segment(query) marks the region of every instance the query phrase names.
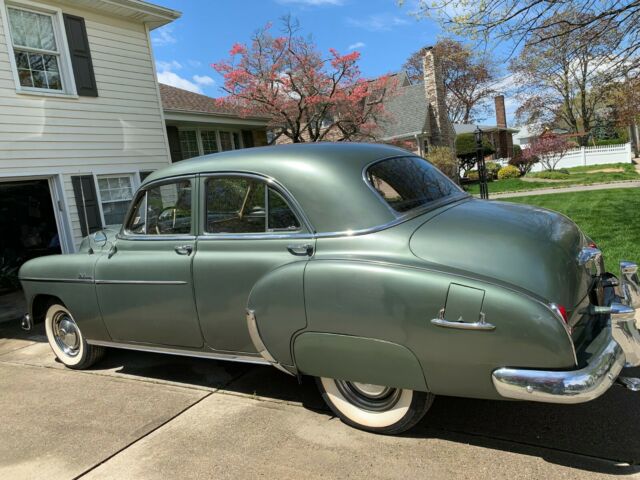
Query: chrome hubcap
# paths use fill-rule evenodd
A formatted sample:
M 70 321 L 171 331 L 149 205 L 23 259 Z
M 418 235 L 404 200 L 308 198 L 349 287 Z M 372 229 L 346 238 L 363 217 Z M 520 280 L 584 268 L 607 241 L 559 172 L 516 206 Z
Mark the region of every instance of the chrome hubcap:
M 79 353 L 80 341 L 80 336 L 78 328 L 73 319 L 65 312 L 58 312 L 54 315 L 52 328 L 55 341 L 58 347 L 67 355 L 73 357 Z
M 400 389 L 372 384 L 335 380 L 336 385 L 340 391 L 349 402 L 363 409 L 376 412 L 390 410 L 397 402 L 401 393 Z

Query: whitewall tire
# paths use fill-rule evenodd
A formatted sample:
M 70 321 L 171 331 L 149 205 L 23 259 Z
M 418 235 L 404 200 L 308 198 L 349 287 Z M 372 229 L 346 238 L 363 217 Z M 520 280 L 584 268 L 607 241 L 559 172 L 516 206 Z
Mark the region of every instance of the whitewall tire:
M 104 348 L 89 345 L 82 334 L 71 313 L 64 305 L 55 303 L 48 307 L 45 317 L 45 327 L 47 338 L 51 348 L 58 359 L 66 366 L 73 369 L 84 369 L 89 367 L 103 356 Z
M 415 426 L 423 417 L 429 409 L 435 396 L 429 393 L 340 380 L 328 378 L 318 378 L 317 383 L 324 400 L 335 414 L 344 422 L 351 426 L 368 431 L 386 434 L 399 434 Z

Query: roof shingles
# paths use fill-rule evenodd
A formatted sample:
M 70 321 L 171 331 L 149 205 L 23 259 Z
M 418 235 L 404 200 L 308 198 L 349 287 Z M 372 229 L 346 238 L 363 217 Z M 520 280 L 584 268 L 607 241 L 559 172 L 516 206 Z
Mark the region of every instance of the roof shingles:
M 221 104 L 217 99 L 164 84 L 159 83 L 160 92 L 163 108 L 165 110 L 211 114 L 216 115 L 230 115 L 239 116 L 239 113 L 232 108 L 228 106 Z

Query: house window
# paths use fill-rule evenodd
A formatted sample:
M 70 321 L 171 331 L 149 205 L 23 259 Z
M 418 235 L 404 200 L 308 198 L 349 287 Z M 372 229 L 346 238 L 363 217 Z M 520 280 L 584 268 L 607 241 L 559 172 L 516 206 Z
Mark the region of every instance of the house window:
M 57 37 L 58 19 L 55 14 L 39 12 L 12 7 L 7 8 L 10 32 L 18 78 L 20 86 L 27 89 L 35 89 L 62 92 L 64 90 L 61 72 L 62 66 L 60 43 Z
M 216 131 L 212 130 L 203 130 L 199 133 L 201 133 L 202 146 L 204 155 L 209 154 L 216 153 L 219 151 L 218 147 Z
M 232 150 L 234 147 L 232 141 L 232 137 L 230 132 L 221 131 L 219 132 L 220 138 L 221 150 L 224 151 Z
M 183 159 L 186 159 L 198 156 L 200 153 L 198 143 L 196 130 L 181 130 L 179 133 L 180 146 Z
M 133 195 L 131 176 L 128 175 L 124 176 L 98 176 L 98 184 L 105 225 L 113 225 L 122 223 L 127 210 Z

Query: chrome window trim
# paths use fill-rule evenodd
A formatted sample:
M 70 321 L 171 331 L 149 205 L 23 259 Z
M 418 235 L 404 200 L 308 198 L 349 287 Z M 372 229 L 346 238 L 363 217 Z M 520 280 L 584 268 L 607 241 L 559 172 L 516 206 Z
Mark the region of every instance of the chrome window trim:
M 141 240 L 150 241 L 196 241 L 196 236 L 191 234 L 187 235 L 154 235 L 132 234 L 127 235 L 120 232 L 116 236 L 117 239 L 124 240 L 132 240 L 137 241 Z
M 208 359 L 219 360 L 265 365 L 270 364 L 260 356 L 256 356 L 237 354 L 204 351 L 184 350 L 173 347 L 158 346 L 152 345 L 124 343 L 108 341 L 94 340 L 87 339 L 87 343 L 92 345 L 146 352 L 155 353 L 159 353 Z
M 424 161 L 436 168 L 427 159 L 409 153 L 405 155 L 396 155 L 375 160 L 369 163 L 364 166 L 361 173 L 362 179 L 369 189 L 375 194 L 376 198 L 384 204 L 394 217 L 399 218 L 408 217 L 413 218 L 421 214 L 436 208 L 447 203 L 462 199 L 472 197 L 452 181 L 450 182 L 459 190 L 459 194 L 443 198 L 409 210 L 403 213 L 399 212 L 392 208 L 369 181 L 367 177 L 367 171 L 376 164 L 385 161 L 400 158 L 416 158 Z
M 197 175 L 204 180 L 205 187 L 199 195 L 199 199 L 202 203 L 201 208 L 204 214 L 199 226 L 199 239 L 208 238 L 223 238 L 227 239 L 240 238 L 245 239 L 248 237 L 257 239 L 259 236 L 267 238 L 302 238 L 293 235 L 306 235 L 309 239 L 316 232 L 300 205 L 289 191 L 279 182 L 272 177 L 254 172 L 224 171 L 219 172 L 203 172 Z M 223 233 L 211 233 L 206 231 L 205 221 L 207 204 L 206 203 L 206 184 L 209 179 L 217 177 L 236 177 L 251 178 L 265 183 L 267 187 L 271 187 L 282 196 L 291 208 L 301 225 L 300 229 L 293 231 L 290 233 L 278 230 L 252 233 L 231 233 L 227 234 Z M 266 195 L 268 191 L 268 188 L 264 190 Z M 267 204 L 264 205 L 266 210 Z
M 453 199 L 447 199 L 443 202 L 430 204 L 429 208 L 419 208 L 412 210 L 412 214 L 408 215 L 397 216 L 396 219 L 390 221 L 384 224 L 357 230 L 351 230 L 331 232 L 323 232 L 315 234 L 315 238 L 330 238 L 365 235 L 379 232 L 411 220 L 436 209 L 447 205 L 451 205 L 458 202 L 470 201 L 472 197 L 467 195 Z

